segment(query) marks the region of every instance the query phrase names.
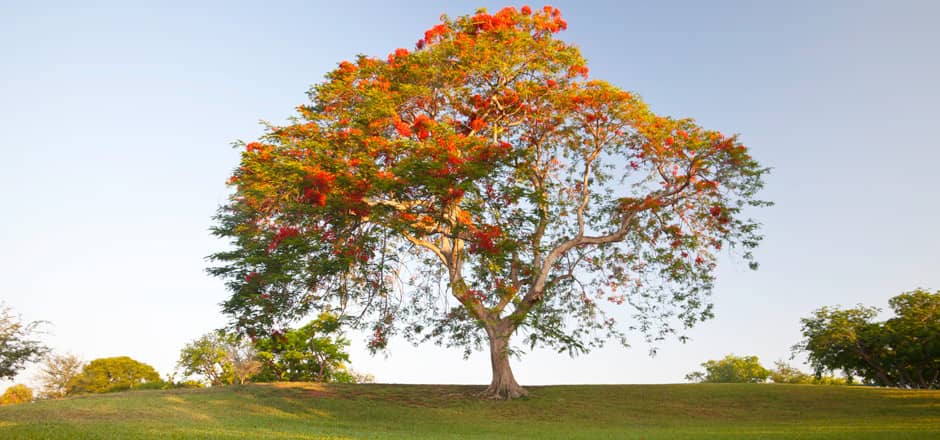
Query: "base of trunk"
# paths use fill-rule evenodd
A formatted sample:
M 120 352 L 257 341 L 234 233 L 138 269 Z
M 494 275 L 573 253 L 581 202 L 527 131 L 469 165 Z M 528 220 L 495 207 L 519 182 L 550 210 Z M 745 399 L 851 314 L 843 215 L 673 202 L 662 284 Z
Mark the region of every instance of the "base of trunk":
M 492 380 L 490 385 L 482 394 L 484 398 L 506 400 L 525 396 L 529 393 L 517 383 L 512 372 L 509 361 L 509 349 L 508 344 L 509 338 L 512 332 L 510 328 L 500 328 L 487 328 L 490 339 L 490 347 L 492 374 Z
M 529 392 L 519 385 L 513 382 L 512 384 L 492 384 L 481 393 L 481 397 L 494 400 L 508 400 L 527 396 Z

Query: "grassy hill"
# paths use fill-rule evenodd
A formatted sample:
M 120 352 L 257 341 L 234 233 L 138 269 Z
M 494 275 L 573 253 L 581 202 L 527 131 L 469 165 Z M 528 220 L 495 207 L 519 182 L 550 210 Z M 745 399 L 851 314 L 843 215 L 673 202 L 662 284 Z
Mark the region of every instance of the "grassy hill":
M 565 386 L 529 387 L 531 398 L 507 402 L 479 400 L 473 396 L 483 387 L 378 384 L 360 385 L 287 383 L 237 386 L 200 390 L 144 391 L 89 396 L 0 407 L 0 439 L 196 439 L 200 438 L 225 439 L 264 438 L 293 439 L 327 438 L 332 439 L 388 438 L 393 439 L 511 439 L 526 438 L 549 439 L 758 439 L 940 439 L 940 391 L 911 391 L 839 386 L 724 384 Z

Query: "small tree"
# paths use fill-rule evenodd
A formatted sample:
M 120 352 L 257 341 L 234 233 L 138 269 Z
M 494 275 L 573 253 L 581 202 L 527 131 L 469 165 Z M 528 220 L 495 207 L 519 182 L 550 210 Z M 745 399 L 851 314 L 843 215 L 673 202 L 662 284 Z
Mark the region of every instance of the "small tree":
M 290 329 L 283 333 L 278 333 L 254 341 L 258 357 L 262 362 L 262 369 L 256 377 L 258 381 L 304 381 L 327 382 L 353 382 L 354 378 L 346 371 L 345 363 L 349 363 L 349 355 L 344 351 L 348 344 L 348 340 L 334 334 L 339 330 L 340 323 L 335 315 L 322 314 L 319 318 L 297 329 Z
M 770 371 L 770 380 L 775 383 L 800 384 L 805 384 L 812 383 L 814 378 L 812 375 L 805 373 L 783 361 L 776 361 L 774 369 Z
M 161 382 L 160 376 L 152 366 L 137 361 L 127 356 L 96 359 L 90 362 L 83 368 L 81 373 L 69 384 L 67 393 L 70 395 L 86 393 L 101 393 L 126 390 L 139 386 L 143 384 Z
M 230 384 L 236 380 L 231 363 L 228 358 L 224 336 L 211 332 L 185 345 L 181 351 L 177 365 L 186 376 L 197 375 L 204 377 L 211 386 Z
M 13 379 L 26 364 L 39 359 L 50 350 L 38 341 L 35 336 L 42 321 L 26 322 L 14 314 L 11 308 L 4 304 L 0 303 L 0 379 Z
M 363 373 L 352 369 L 348 369 L 347 372 L 351 378 L 352 382 L 360 384 L 367 383 L 375 383 L 375 376 L 370 373 Z
M 39 376 L 39 380 L 41 384 L 40 395 L 43 398 L 58 398 L 65 397 L 68 392 L 69 385 L 80 375 L 85 364 L 79 357 L 70 353 L 65 354 L 54 354 L 46 357 L 41 368 Z
M 774 369 L 770 371 L 770 380 L 774 383 L 799 384 L 832 385 L 845 385 L 849 383 L 846 378 L 837 377 L 833 374 L 816 376 L 811 374 L 806 373 L 782 361 L 776 361 Z
M 257 358 L 256 350 L 242 338 L 238 336 L 221 332 L 211 332 L 187 344 L 181 351 L 180 358 L 177 364 L 186 376 L 195 375 L 202 376 L 213 386 L 245 383 L 260 371 L 261 363 Z
M 27 403 L 33 401 L 33 390 L 22 384 L 19 384 L 8 387 L 2 396 L 0 396 L 0 405 L 7 405 L 12 404 Z
M 717 251 L 736 246 L 754 267 L 751 251 L 759 243 L 758 224 L 745 216 L 746 207 L 767 205 L 756 197 L 766 171 L 736 138 L 697 126 L 691 119 L 674 119 L 654 114 L 638 96 L 601 80 L 588 80 L 588 68 L 578 49 L 554 37 L 568 25 L 551 6 L 535 12 L 526 6 L 447 19 L 427 31 L 414 50 L 397 49 L 384 60 L 364 56 L 343 62 L 309 93 L 312 103 L 298 107 L 299 116 L 286 126 L 274 127 L 258 142 L 248 143 L 230 183 L 238 189 L 219 213 L 214 233 L 232 241 L 234 249 L 215 254 L 212 274 L 225 278 L 232 295 L 223 305 L 238 330 L 259 336 L 283 329 L 312 312 L 340 311 L 351 317 L 350 322 L 371 331 L 370 349 L 383 350 L 390 336 L 401 331 L 414 342 L 429 341 L 464 348 L 465 355 L 488 344 L 492 373 L 488 396 L 510 398 L 524 395 L 509 365 L 510 337 L 521 332 L 526 345 L 550 347 L 576 356 L 613 338 L 628 346 L 625 330 L 636 329 L 654 342 L 713 316 L 708 296 L 712 290 Z M 635 321 L 622 328 L 599 302 L 631 305 Z
M 716 383 L 764 383 L 772 373 L 761 365 L 757 356 L 750 356 L 740 357 L 730 354 L 720 360 L 710 360 L 700 365 L 706 370 L 703 372 L 694 372 L 687 375 L 686 379 L 693 382 Z
M 860 376 L 865 383 L 883 386 L 910 388 L 940 388 L 940 290 L 933 293 L 919 289 L 896 296 L 888 301 L 896 316 L 883 322 L 874 321 L 880 309 L 861 305 L 847 309 L 824 307 L 815 311 L 811 317 L 802 319 L 803 340 L 794 346 L 794 350 L 807 352 L 809 361 L 818 376 L 836 370 L 841 370 L 849 376 Z
M 239 384 L 247 383 L 249 381 L 261 371 L 262 364 L 258 357 L 257 349 L 244 338 L 236 334 L 226 334 L 222 341 L 225 349 L 226 356 L 226 360 L 231 367 L 234 383 Z

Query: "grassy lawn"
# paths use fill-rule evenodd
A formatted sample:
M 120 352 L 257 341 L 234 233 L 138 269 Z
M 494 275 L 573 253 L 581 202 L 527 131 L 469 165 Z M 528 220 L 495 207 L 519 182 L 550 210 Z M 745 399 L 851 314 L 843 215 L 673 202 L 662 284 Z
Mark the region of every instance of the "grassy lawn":
M 393 439 L 511 439 L 526 438 L 549 439 L 889 439 L 940 439 L 940 391 L 911 391 L 839 386 L 720 384 L 565 386 L 529 387 L 530 398 L 508 402 L 479 400 L 473 396 L 483 387 L 369 384 L 355 385 L 287 383 L 238 386 L 199 390 L 141 391 L 89 396 L 0 407 L 0 439 L 98 439 L 197 438 L 231 439 L 254 438 L 304 439 L 315 438 L 340 439 L 388 438 Z

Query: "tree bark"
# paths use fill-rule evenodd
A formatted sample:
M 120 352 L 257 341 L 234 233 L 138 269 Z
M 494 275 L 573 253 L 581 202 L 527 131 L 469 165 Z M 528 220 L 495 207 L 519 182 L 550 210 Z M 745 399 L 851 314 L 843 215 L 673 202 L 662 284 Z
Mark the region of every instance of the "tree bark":
M 525 396 L 529 393 L 517 383 L 512 372 L 509 361 L 509 339 L 513 329 L 509 326 L 502 322 L 495 325 L 485 325 L 489 337 L 492 374 L 492 381 L 488 388 L 484 391 L 483 395 L 488 398 L 506 400 Z

